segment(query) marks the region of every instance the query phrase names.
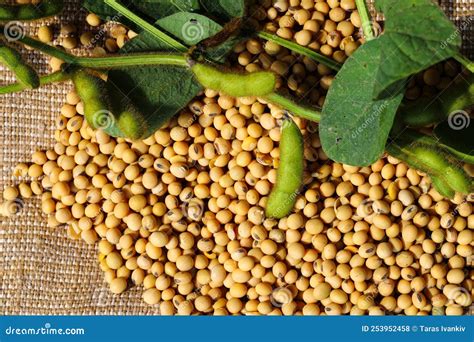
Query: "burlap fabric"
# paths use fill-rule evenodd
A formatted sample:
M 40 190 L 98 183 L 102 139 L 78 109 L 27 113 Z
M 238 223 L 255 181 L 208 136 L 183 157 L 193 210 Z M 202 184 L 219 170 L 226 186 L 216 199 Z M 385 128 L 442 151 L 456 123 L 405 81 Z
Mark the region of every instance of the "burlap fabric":
M 158 314 L 157 309 L 144 304 L 141 298 L 141 289 L 134 288 L 119 296 L 111 295 L 103 279 L 103 273 L 98 267 L 96 247 L 88 246 L 81 241 L 73 241 L 68 238 L 64 228 L 49 228 L 41 211 L 40 199 L 36 198 L 26 201 L 20 214 L 10 219 L 0 218 L 0 314 L 54 314 L 58 315 L 123 314 L 133 315 L 148 314 Z M 44 87 L 38 90 L 19 93 L 0 97 L 0 190 L 16 181 L 11 177 L 14 166 L 21 161 L 29 161 L 32 153 L 37 150 L 51 148 L 53 144 L 54 123 L 67 94 L 72 84 L 66 83 Z M 464 40 L 463 52 L 473 59 L 474 45 L 474 0 L 458 0 L 456 1 L 441 1 L 442 7 L 459 26 Z M 69 0 L 64 14 L 52 22 L 74 22 L 80 25 L 84 22 L 84 12 L 79 9 L 79 1 Z M 29 52 L 28 55 L 31 63 L 42 73 L 46 73 L 48 69 L 47 60 L 41 54 Z M 0 66 L 0 83 L 5 84 L 14 81 L 12 74 Z M 25 27 L 27 33 L 34 33 L 34 25 Z

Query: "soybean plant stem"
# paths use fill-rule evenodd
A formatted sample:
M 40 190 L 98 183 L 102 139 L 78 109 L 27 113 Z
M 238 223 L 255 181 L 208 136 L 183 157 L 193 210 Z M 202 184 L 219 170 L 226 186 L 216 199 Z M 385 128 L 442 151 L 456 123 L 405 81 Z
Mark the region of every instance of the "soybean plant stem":
M 45 76 L 40 77 L 40 85 L 44 85 L 53 83 L 58 82 L 62 82 L 66 81 L 70 79 L 70 76 L 67 72 L 59 71 Z M 0 95 L 5 94 L 19 92 L 29 88 L 28 86 L 21 83 L 12 84 L 0 87 Z
M 375 38 L 372 28 L 372 23 L 369 12 L 367 8 L 366 1 L 364 0 L 355 0 L 359 15 L 361 20 L 364 36 L 366 40 L 367 41 L 371 40 Z
M 263 31 L 258 32 L 258 37 L 259 37 L 265 40 L 271 41 L 277 44 L 316 61 L 336 71 L 339 71 L 341 67 L 341 64 L 325 56 L 318 53 L 311 49 L 302 46 L 294 42 L 285 39 L 273 34 Z
M 64 61 L 68 64 L 95 69 L 108 69 L 150 65 L 172 65 L 176 66 L 187 67 L 188 63 L 185 54 L 159 53 L 144 53 L 129 55 L 121 55 L 102 57 L 80 57 L 72 55 L 64 51 L 27 36 L 25 36 L 17 41 L 34 48 L 46 54 L 60 59 Z
M 315 122 L 320 122 L 321 118 L 321 112 L 311 107 L 298 104 L 292 100 L 282 95 L 275 93 L 271 93 L 271 94 L 264 96 L 263 99 L 269 102 L 280 106 L 296 116 Z
M 181 43 L 163 32 L 156 27 L 140 17 L 123 5 L 116 0 L 105 0 L 105 3 L 142 29 L 146 32 L 153 36 L 157 39 L 172 47 L 178 51 L 182 52 L 186 52 L 188 50 L 186 46 Z
M 460 54 L 458 54 L 454 56 L 454 59 L 458 61 L 460 63 L 468 70 L 472 73 L 474 73 L 474 62 L 470 60 L 464 56 Z

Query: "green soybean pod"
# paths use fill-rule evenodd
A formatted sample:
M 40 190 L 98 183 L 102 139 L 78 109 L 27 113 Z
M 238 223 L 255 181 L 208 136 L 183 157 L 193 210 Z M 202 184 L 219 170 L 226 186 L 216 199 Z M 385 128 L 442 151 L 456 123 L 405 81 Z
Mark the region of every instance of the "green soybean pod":
M 208 64 L 198 63 L 191 68 L 197 80 L 206 88 L 221 92 L 227 95 L 235 97 L 256 96 L 264 96 L 274 92 L 276 85 L 276 77 L 273 72 L 265 71 L 260 71 L 249 73 L 244 73 L 228 72 L 222 71 Z
M 94 129 L 101 129 L 111 136 L 126 138 L 137 140 L 146 136 L 148 126 L 146 120 L 136 108 L 131 103 L 128 98 L 119 92 L 117 88 L 105 81 L 83 69 L 74 71 L 72 78 L 79 96 L 84 104 L 84 115 L 89 125 Z
M 469 194 L 472 189 L 472 181 L 463 169 L 451 162 L 446 152 L 440 148 L 435 148 L 424 145 L 418 145 L 413 148 L 413 152 L 415 156 L 420 162 L 425 164 L 430 169 L 426 172 L 437 174 L 437 177 L 443 180 L 455 191 L 465 194 Z
M 433 185 L 440 194 L 444 196 L 450 198 L 454 198 L 455 192 L 445 180 L 438 172 L 424 163 L 419 160 L 411 149 L 406 147 L 403 149 L 395 144 L 387 145 L 386 149 L 389 154 L 403 161 L 411 167 L 424 172 L 429 175 L 432 181 Z M 423 153 L 423 151 L 418 150 L 417 153 Z
M 148 125 L 145 119 L 135 108 L 129 107 L 130 108 L 122 112 L 118 116 L 118 126 L 123 133 L 124 133 L 126 137 L 132 140 L 137 140 L 145 138 L 149 136 L 148 129 Z
M 467 174 L 463 168 L 453 163 L 444 170 L 445 179 L 449 181 L 448 182 L 451 188 L 456 191 L 463 194 L 469 194 L 473 192 L 473 185 L 472 178 Z
M 36 71 L 22 60 L 22 56 L 14 49 L 8 46 L 4 45 L 0 42 L 0 62 L 5 65 L 13 72 L 14 72 L 18 82 L 31 89 L 40 87 L 40 79 Z
M 392 156 L 406 163 L 411 167 L 424 172 L 428 174 L 428 169 L 426 165 L 422 164 L 419 160 L 417 160 L 412 152 L 406 149 L 402 149 L 397 143 L 391 143 L 386 145 L 386 151 Z
M 110 100 L 110 107 L 115 116 L 115 123 L 114 121 L 115 130 L 119 130 L 123 135 L 123 136 L 132 140 L 138 140 L 146 137 L 155 132 L 148 132 L 148 128 L 149 126 L 145 118 L 127 96 L 121 92 L 118 88 L 109 82 L 107 82 L 107 93 Z
M 43 0 L 38 4 L 28 4 L 16 5 L 0 4 L 0 20 L 34 20 L 55 15 L 62 11 L 64 5 L 62 0 Z
M 455 195 L 455 191 L 442 179 L 435 176 L 431 176 L 431 179 L 434 186 L 437 191 L 443 196 L 449 198 L 454 198 Z
M 288 215 L 293 209 L 299 190 L 303 183 L 304 155 L 304 146 L 303 137 L 298 127 L 291 118 L 287 118 L 283 121 L 280 144 L 280 163 L 277 175 L 277 181 L 268 199 L 266 206 L 266 216 L 279 219 Z
M 76 90 L 84 105 L 84 115 L 89 125 L 94 129 L 101 128 L 105 129 L 113 123 L 116 120 L 110 110 L 106 82 L 94 75 L 83 69 L 80 69 L 73 72 L 72 79 L 75 86 Z
M 441 139 L 434 139 L 433 137 L 427 136 L 416 131 L 410 130 L 404 132 L 404 134 L 410 137 L 420 143 L 431 147 L 443 149 L 447 153 L 455 157 L 461 162 L 469 163 L 474 165 L 474 155 L 470 154 L 468 149 L 463 150 L 463 151 L 455 149 L 454 147 L 444 144 Z M 436 135 L 436 129 L 435 132 Z
M 412 145 L 411 152 L 414 156 L 417 159 L 428 168 L 434 170 L 441 170 L 449 166 L 448 162 L 441 153 L 433 148 L 426 145 L 418 144 Z
M 433 184 L 440 194 L 449 198 L 453 198 L 456 191 L 464 194 L 468 194 L 472 192 L 473 186 L 472 180 L 462 168 L 451 162 L 449 153 L 443 149 L 420 143 L 406 144 L 402 147 L 393 143 L 386 146 L 387 152 L 397 158 L 405 162 L 410 166 L 426 173 L 431 177 Z

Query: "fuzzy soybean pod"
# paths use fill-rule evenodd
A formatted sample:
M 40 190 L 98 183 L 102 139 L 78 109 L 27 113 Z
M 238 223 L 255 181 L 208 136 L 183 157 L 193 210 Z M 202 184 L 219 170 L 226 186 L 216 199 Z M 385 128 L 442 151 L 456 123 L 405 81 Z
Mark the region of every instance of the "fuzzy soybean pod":
M 76 90 L 84 105 L 84 115 L 89 125 L 94 129 L 100 128 L 105 129 L 114 123 L 115 119 L 110 110 L 106 84 L 106 82 L 84 69 L 80 69 L 73 72 L 72 77 L 73 82 L 76 88 Z
M 3 45 L 0 41 L 0 62 L 9 68 L 13 72 L 14 72 L 18 82 L 29 88 L 36 88 L 40 86 L 40 80 L 38 75 L 34 69 L 32 68 L 22 60 L 22 56 L 14 49 L 8 46 Z
M 133 104 L 127 96 L 123 94 L 114 86 L 108 83 L 107 82 L 108 97 L 109 95 L 112 112 L 113 110 L 115 120 L 109 128 L 104 130 L 109 134 L 116 137 L 119 136 L 123 136 L 132 140 L 137 140 L 145 138 L 155 132 L 149 131 L 149 125 L 146 119 Z M 116 135 L 120 132 L 121 135 Z
M 437 177 L 432 175 L 431 178 L 433 184 L 436 190 L 443 196 L 449 198 L 454 198 L 455 194 L 455 192 L 444 179 Z
M 0 19 L 5 21 L 10 20 L 34 20 L 55 15 L 59 13 L 63 9 L 64 5 L 62 0 L 43 0 L 38 4 L 30 4 L 16 5 L 0 4 Z
M 283 121 L 280 144 L 280 162 L 277 174 L 277 181 L 268 199 L 266 207 L 266 216 L 279 219 L 288 215 L 293 209 L 299 190 L 303 183 L 304 155 L 304 144 L 302 134 L 298 127 L 291 118 L 287 118 Z
M 463 169 L 451 161 L 449 155 L 443 150 L 434 148 L 421 144 L 413 147 L 413 152 L 415 156 L 419 161 L 427 166 L 439 178 L 443 180 L 455 191 L 465 194 L 469 194 L 472 190 L 472 181 Z
M 443 195 L 450 198 L 454 197 L 455 192 L 459 192 L 463 194 L 468 194 L 472 192 L 473 188 L 473 183 L 471 177 L 459 166 L 454 162 L 448 152 L 443 149 L 420 143 L 415 143 L 409 144 L 404 144 L 390 143 L 386 148 L 388 153 L 406 163 L 410 166 L 428 174 L 432 178 L 433 184 L 438 191 Z
M 216 68 L 208 64 L 200 63 L 196 63 L 191 68 L 195 76 L 202 86 L 209 89 L 222 92 L 227 95 L 235 97 L 256 96 L 264 96 L 274 92 L 276 85 L 276 77 L 272 72 L 266 71 L 260 71 L 249 73 L 245 73 L 227 72 Z
M 124 94 L 120 93 L 117 88 L 84 69 L 80 69 L 73 72 L 72 78 L 77 92 L 84 104 L 84 115 L 89 125 L 94 129 L 101 129 L 111 136 L 116 137 L 128 138 L 134 140 L 146 137 L 153 132 L 148 132 L 148 124 L 143 116 Z
M 411 167 L 426 173 L 429 175 L 436 190 L 442 195 L 449 198 L 454 198 L 455 192 L 441 175 L 436 171 L 430 168 L 425 164 L 418 160 L 414 154 L 405 147 L 404 149 L 396 143 L 392 143 L 386 146 L 386 149 L 389 154 L 401 160 L 407 164 Z
M 147 130 L 148 125 L 147 125 L 146 121 L 141 114 L 133 108 L 130 108 L 122 112 L 118 116 L 118 122 L 117 124 L 119 129 L 123 134 L 126 137 L 132 140 L 137 140 L 142 139 L 148 137 Z

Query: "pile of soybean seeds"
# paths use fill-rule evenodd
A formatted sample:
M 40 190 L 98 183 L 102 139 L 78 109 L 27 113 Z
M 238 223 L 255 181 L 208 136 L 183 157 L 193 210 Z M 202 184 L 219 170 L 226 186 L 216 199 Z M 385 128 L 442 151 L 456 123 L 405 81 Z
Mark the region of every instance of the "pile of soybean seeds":
M 357 168 L 328 161 L 321 148 L 316 125 L 296 119 L 305 137 L 305 186 L 298 197 L 294 213 L 278 221 L 264 217 L 265 202 L 276 179 L 278 165 L 281 110 L 254 98 L 235 99 L 208 90 L 150 138 L 137 142 L 112 138 L 100 131 L 94 132 L 83 119 L 83 105 L 74 90 L 68 96 L 56 124 L 56 143 L 52 150 L 35 152 L 31 164 L 18 164 L 14 174 L 24 182 L 3 190 L 2 215 L 9 216 L 18 210 L 19 199 L 41 194 L 43 210 L 51 227 L 66 226 L 69 237 L 98 245 L 100 266 L 113 293 L 119 294 L 133 284 L 144 286 L 143 300 L 151 305 L 159 305 L 161 314 L 242 314 L 283 315 L 396 314 L 417 315 L 442 314 L 455 315 L 464 314 L 472 304 L 472 230 L 474 226 L 473 197 L 464 198 L 459 195 L 452 201 L 443 198 L 431 186 L 429 178 L 391 157 L 386 157 L 370 167 Z M 283 75 L 290 89 L 321 104 L 332 77 L 325 67 L 294 56 L 285 49 L 270 55 L 271 44 L 251 40 L 236 49 L 238 62 L 248 69 L 269 67 Z M 265 0 L 262 8 L 279 35 L 303 43 L 296 33 L 307 21 L 290 26 L 279 24 L 284 16 L 303 17 L 303 9 L 316 18 L 322 28 L 334 20 L 327 8 L 343 8 L 351 1 L 315 1 L 279 1 L 270 7 Z M 442 88 L 443 80 L 454 75 L 457 65 L 446 62 L 422 74 L 410 86 L 414 98 Z M 96 56 L 112 51 L 135 33 L 115 24 L 112 33 L 92 50 Z M 101 21 L 92 13 L 86 19 L 91 27 L 99 27 Z M 321 87 L 309 89 L 315 69 Z M 91 47 L 91 40 L 82 33 L 80 43 Z M 71 38 L 76 37 L 76 28 L 68 27 L 66 35 Z M 345 16 L 352 22 L 355 13 L 350 7 Z M 62 62 L 52 58 L 52 68 L 58 68 Z

